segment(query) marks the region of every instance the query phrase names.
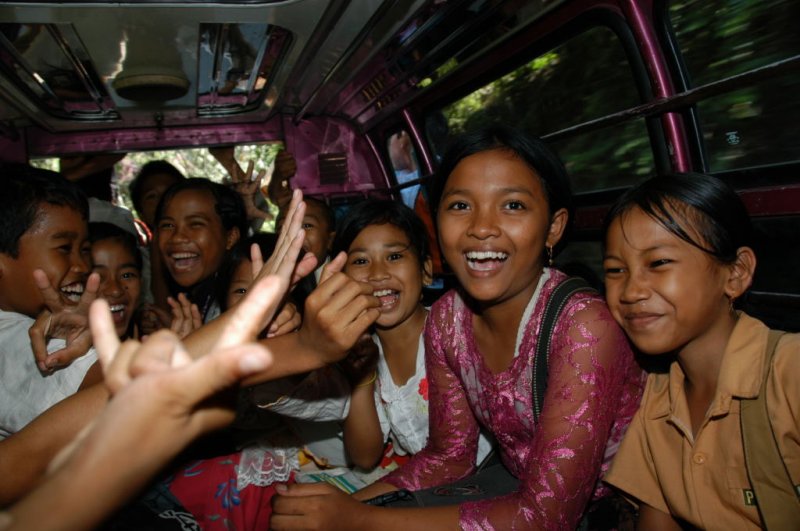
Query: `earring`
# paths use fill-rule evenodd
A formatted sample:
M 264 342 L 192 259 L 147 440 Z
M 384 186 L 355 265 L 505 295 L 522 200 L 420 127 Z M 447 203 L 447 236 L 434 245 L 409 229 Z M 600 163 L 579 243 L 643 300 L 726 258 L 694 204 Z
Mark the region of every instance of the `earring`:
M 551 246 L 547 246 L 548 262 L 548 266 L 551 267 L 553 266 L 553 247 Z
M 737 313 L 736 312 L 734 305 L 735 299 L 735 297 L 731 295 L 728 296 L 729 300 L 729 311 L 733 314 Z

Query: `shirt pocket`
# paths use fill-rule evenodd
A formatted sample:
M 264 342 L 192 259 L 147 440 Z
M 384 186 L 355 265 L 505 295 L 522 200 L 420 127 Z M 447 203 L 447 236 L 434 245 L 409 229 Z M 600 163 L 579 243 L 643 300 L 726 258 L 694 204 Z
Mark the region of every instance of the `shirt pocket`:
M 727 466 L 726 471 L 727 489 L 728 503 L 737 508 L 751 508 L 757 511 L 755 497 L 747 474 L 747 470 L 745 466 Z

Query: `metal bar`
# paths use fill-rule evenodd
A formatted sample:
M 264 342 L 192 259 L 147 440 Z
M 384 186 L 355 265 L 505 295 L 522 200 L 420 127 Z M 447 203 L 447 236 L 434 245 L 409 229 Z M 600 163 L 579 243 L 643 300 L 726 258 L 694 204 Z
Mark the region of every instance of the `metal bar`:
M 662 98 L 593 120 L 585 122 L 551 133 L 542 136 L 542 140 L 553 141 L 572 136 L 577 134 L 601 129 L 638 118 L 653 116 L 681 110 L 711 96 L 726 93 L 751 84 L 760 80 L 773 78 L 800 68 L 800 54 L 766 65 L 741 74 L 732 76 L 676 94 L 670 97 Z

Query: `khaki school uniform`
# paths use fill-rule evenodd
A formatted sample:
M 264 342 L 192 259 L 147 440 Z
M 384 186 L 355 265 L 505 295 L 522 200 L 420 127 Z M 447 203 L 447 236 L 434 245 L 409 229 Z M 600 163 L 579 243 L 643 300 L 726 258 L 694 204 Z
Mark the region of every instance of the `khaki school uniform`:
M 757 397 L 763 378 L 763 363 L 769 329 L 762 322 L 741 313 L 724 355 L 716 393 L 705 419 L 696 436 L 692 437 L 690 417 L 684 389 L 684 375 L 677 363 L 671 364 L 670 374 L 653 374 L 649 376 L 641 406 L 630 426 L 606 480 L 637 500 L 700 528 L 711 529 L 758 529 L 760 521 L 745 467 L 740 426 L 740 402 L 734 398 Z M 767 386 L 767 401 L 774 433 L 794 484 L 800 483 L 800 333 L 781 337 L 773 360 L 774 368 Z

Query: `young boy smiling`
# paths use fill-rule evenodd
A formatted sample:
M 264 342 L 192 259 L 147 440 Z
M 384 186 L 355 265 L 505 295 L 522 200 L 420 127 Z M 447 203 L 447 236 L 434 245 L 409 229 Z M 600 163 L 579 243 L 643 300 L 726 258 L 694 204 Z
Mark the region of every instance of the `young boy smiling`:
M 93 349 L 67 366 L 55 371 L 40 372 L 33 352 L 29 330 L 37 317 L 46 308 L 42 273 L 53 290 L 50 296 L 58 307 L 75 307 L 81 299 L 91 264 L 87 236 L 88 203 L 80 190 L 58 174 L 25 166 L 9 165 L 2 168 L 4 192 L 0 197 L 0 440 L 16 432 L 49 407 L 77 391 L 97 357 Z M 52 340 L 48 346 L 50 352 L 63 347 L 63 340 Z M 33 272 L 38 270 L 39 279 L 38 284 Z

